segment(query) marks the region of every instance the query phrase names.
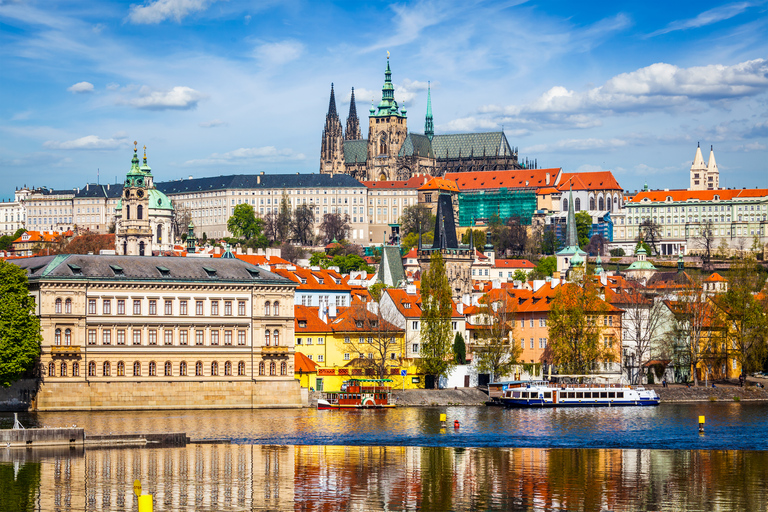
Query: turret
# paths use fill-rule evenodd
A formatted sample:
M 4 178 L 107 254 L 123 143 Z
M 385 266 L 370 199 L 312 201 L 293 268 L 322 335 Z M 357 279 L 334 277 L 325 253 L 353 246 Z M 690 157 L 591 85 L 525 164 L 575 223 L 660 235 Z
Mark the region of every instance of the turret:
M 428 82 L 428 94 L 426 114 L 425 123 L 425 134 L 431 141 L 434 135 L 434 129 L 432 109 L 431 102 L 431 86 Z

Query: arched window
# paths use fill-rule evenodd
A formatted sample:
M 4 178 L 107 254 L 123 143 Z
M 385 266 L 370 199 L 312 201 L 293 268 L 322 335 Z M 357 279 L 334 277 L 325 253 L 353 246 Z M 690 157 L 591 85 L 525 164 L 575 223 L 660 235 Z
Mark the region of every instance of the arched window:
M 162 243 L 162 224 L 158 224 L 156 229 L 156 233 L 157 243 Z
M 264 374 L 265 376 L 265 364 L 263 361 L 259 363 L 259 375 L 263 376 Z
M 568 199 L 563 199 L 563 211 L 567 212 L 568 210 Z
M 268 373 L 272 376 L 276 375 L 276 366 L 275 362 L 270 362 L 269 371 L 271 373 Z
M 172 376 L 172 365 L 170 361 L 167 361 L 164 366 L 164 376 Z
M 231 376 L 232 374 L 232 364 L 230 361 L 226 361 L 228 362 L 225 362 L 224 371 L 224 375 L 227 376 Z
M 126 205 L 126 220 L 129 220 L 130 218 L 130 205 Z
M 72 300 L 68 298 L 69 299 L 66 299 L 64 307 L 64 313 L 67 314 L 71 314 L 72 312 Z
M 187 374 L 187 363 L 185 362 L 181 362 L 179 368 L 179 375 L 182 376 L 186 376 Z
M 608 211 L 612 211 L 612 202 L 611 197 L 607 197 L 607 209 Z
M 50 377 L 54 377 L 55 375 L 55 364 L 52 362 L 50 362 L 48 366 L 48 376 Z
M 139 242 L 139 254 L 140 256 L 144 256 L 145 254 L 145 245 L 144 241 L 140 241 L 142 242 Z
M 54 339 L 56 347 L 61 345 L 61 329 L 58 329 L 58 327 L 55 331 L 55 335 Z
M 64 337 L 64 343 L 66 346 L 70 346 L 71 344 L 71 328 L 70 330 L 69 328 L 65 330 Z
M 598 200 L 598 209 L 600 210 L 604 210 L 605 208 L 604 198 L 601 195 Z
M 140 362 L 137 361 L 133 363 L 133 375 L 136 376 L 141 376 L 141 366 Z
M 269 316 L 271 311 L 270 310 L 271 303 L 268 301 L 266 302 L 265 303 L 265 316 Z
M 218 374 L 218 363 L 214 361 L 214 362 L 211 363 L 211 375 L 213 376 L 217 376 Z
M 152 377 L 156 376 L 156 364 L 153 360 L 149 363 L 148 374 L 151 378 Z
M 279 345 L 279 332 L 276 328 L 273 332 L 273 337 L 274 345 L 277 346 Z
M 595 210 L 595 199 L 594 197 L 590 197 L 589 200 L 589 209 L 591 210 Z
M 267 329 L 265 331 L 265 346 L 270 346 L 270 331 L 271 330 Z
M 203 376 L 203 364 L 201 361 L 197 361 L 195 365 L 195 375 L 198 376 Z
M 273 305 L 273 315 L 275 316 L 279 316 L 279 302 L 275 302 Z
M 67 364 L 66 362 L 62 362 L 60 365 L 60 376 L 65 377 L 67 376 Z
M 88 363 L 88 376 L 91 377 L 95 377 L 96 375 L 96 363 L 92 361 Z
M 238 376 L 244 376 L 245 374 L 245 362 L 242 361 L 238 363 Z
M 388 152 L 387 140 L 386 133 L 382 133 L 379 143 L 379 154 L 382 155 L 386 155 Z
M 111 372 L 110 363 L 108 362 L 104 362 L 103 365 L 103 375 L 104 377 L 108 377 L 111 376 Z
M 287 375 L 287 364 L 284 362 L 282 362 L 280 366 L 280 375 L 284 375 L 283 376 Z
M 123 244 L 123 255 L 127 255 L 127 242 L 126 240 Z
M 123 361 L 119 361 L 117 364 L 117 376 L 121 377 L 126 375 L 125 374 L 125 365 Z
M 576 198 L 574 202 L 574 209 L 576 212 L 581 211 L 580 204 L 580 198 Z
M 137 220 L 142 220 L 143 218 L 143 205 L 138 205 L 137 208 Z
M 62 312 L 62 300 L 61 298 L 57 298 L 55 301 L 55 313 L 57 314 L 61 314 Z
M 77 362 L 73 362 L 72 367 L 72 376 L 75 377 L 79 377 L 79 363 Z

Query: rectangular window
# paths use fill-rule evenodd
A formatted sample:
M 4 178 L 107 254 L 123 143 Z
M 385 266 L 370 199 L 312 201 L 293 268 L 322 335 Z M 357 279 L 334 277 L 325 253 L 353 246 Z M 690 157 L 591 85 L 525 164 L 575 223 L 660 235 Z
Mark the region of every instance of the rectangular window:
M 534 338 L 530 338 L 530 348 L 533 349 L 534 349 Z
M 238 304 L 238 315 L 241 316 L 245 316 L 246 312 L 246 303 L 243 301 L 239 301 Z
M 533 328 L 534 326 L 534 320 L 532 317 L 530 320 L 530 327 Z
M 151 345 L 157 345 L 157 331 L 156 329 L 152 329 L 148 331 L 148 344 Z
M 96 343 L 96 330 L 94 329 L 89 329 L 88 332 L 88 344 L 91 345 L 95 345 Z
M 413 330 L 417 330 L 418 328 L 418 321 L 413 321 L 412 324 L 412 328 Z
M 125 300 L 123 299 L 118 299 L 117 302 L 117 314 L 120 315 L 125 315 Z
M 544 320 L 545 319 L 541 318 L 539 320 L 539 327 L 544 327 L 545 323 L 544 325 Z
M 188 343 L 188 331 L 185 329 L 183 329 L 179 331 L 180 335 L 180 345 L 187 345 Z
M 111 345 L 111 330 L 104 330 L 102 334 L 102 341 L 103 345 Z
M 203 345 L 204 343 L 204 331 L 202 330 L 198 330 L 196 331 L 196 335 L 195 344 L 198 345 Z
M 238 331 L 238 345 L 240 345 L 242 346 L 246 344 L 246 335 L 245 331 Z
M 231 316 L 232 314 L 232 301 L 225 301 L 224 308 L 224 315 L 227 316 Z
M 217 330 L 212 330 L 211 333 L 211 345 L 219 345 L 219 331 Z
M 180 300 L 180 315 L 187 315 L 187 300 Z
M 309 338 L 307 338 L 307 345 L 312 345 L 313 343 L 313 341 L 311 337 Z
M 231 345 L 232 343 L 232 331 L 230 330 L 225 330 L 224 337 L 224 344 L 227 345 Z
M 419 345 L 417 344 L 413 344 L 412 347 L 412 352 L 414 353 L 418 353 Z
M 153 299 L 149 300 L 149 315 L 157 315 L 157 300 Z
M 349 337 L 345 337 L 345 343 L 348 343 L 346 344 L 350 343 L 350 339 Z
M 164 344 L 167 345 L 173 345 L 174 341 L 174 339 L 173 330 L 169 329 L 165 329 L 167 330 L 164 330 Z
M 123 329 L 118 329 L 117 332 L 117 345 L 125 345 L 126 339 L 125 330 Z
M 302 338 L 298 337 L 300 338 L 296 338 L 296 345 L 302 345 L 303 343 L 303 342 Z
M 97 314 L 96 313 L 96 299 L 89 299 L 88 302 L 88 314 L 93 315 Z
M 165 300 L 164 309 L 164 314 L 170 317 L 173 313 L 172 312 L 172 301 L 170 300 Z
M 141 345 L 141 331 L 139 330 L 134 330 L 132 331 L 133 335 L 133 344 L 136 345 Z
M 521 319 L 521 329 L 524 329 L 525 327 L 525 323 L 524 319 Z
M 344 356 L 344 360 L 348 361 L 350 359 L 350 355 L 349 353 L 345 353 Z
M 110 315 L 111 313 L 111 300 L 106 299 L 108 300 L 103 300 L 103 314 L 106 315 Z
M 211 315 L 214 316 L 218 316 L 219 314 L 219 301 L 212 301 L 211 304 Z
M 133 303 L 133 315 L 141 315 L 141 300 L 134 300 Z
M 203 314 L 203 301 L 198 300 L 197 302 L 196 300 L 196 306 L 195 308 L 196 312 L 195 314 L 199 316 L 202 316 Z
M 323 362 L 324 358 L 325 357 L 321 354 L 319 355 L 318 356 L 318 362 Z
M 324 343 L 324 339 L 323 337 L 319 337 L 317 341 L 318 346 L 319 345 L 323 345 Z

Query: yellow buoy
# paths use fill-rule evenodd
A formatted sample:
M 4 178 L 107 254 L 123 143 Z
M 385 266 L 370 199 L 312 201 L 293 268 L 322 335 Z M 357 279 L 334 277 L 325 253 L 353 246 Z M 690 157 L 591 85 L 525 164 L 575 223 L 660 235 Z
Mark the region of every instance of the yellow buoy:
M 447 415 L 445 414 L 440 414 L 440 421 L 442 422 L 446 422 L 447 420 Z
M 153 499 L 152 495 L 142 495 L 138 497 L 138 512 L 153 512 Z

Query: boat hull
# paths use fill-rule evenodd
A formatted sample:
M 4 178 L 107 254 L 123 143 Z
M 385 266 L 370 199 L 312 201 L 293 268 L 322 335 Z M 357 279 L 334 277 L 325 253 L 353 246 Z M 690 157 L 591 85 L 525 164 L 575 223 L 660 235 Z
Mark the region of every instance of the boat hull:
M 518 400 L 506 398 L 502 398 L 501 401 L 504 406 L 510 408 L 543 408 L 566 407 L 611 407 L 634 406 L 658 406 L 660 402 L 659 399 L 649 399 L 627 400 L 606 402 L 594 401 L 568 402 L 561 402 L 555 403 L 536 399 L 526 400 Z
M 368 404 L 364 405 L 360 404 L 345 404 L 329 403 L 328 401 L 320 399 L 322 400 L 318 400 L 317 409 L 320 410 L 346 410 L 369 409 L 375 409 L 394 408 L 395 404 Z

